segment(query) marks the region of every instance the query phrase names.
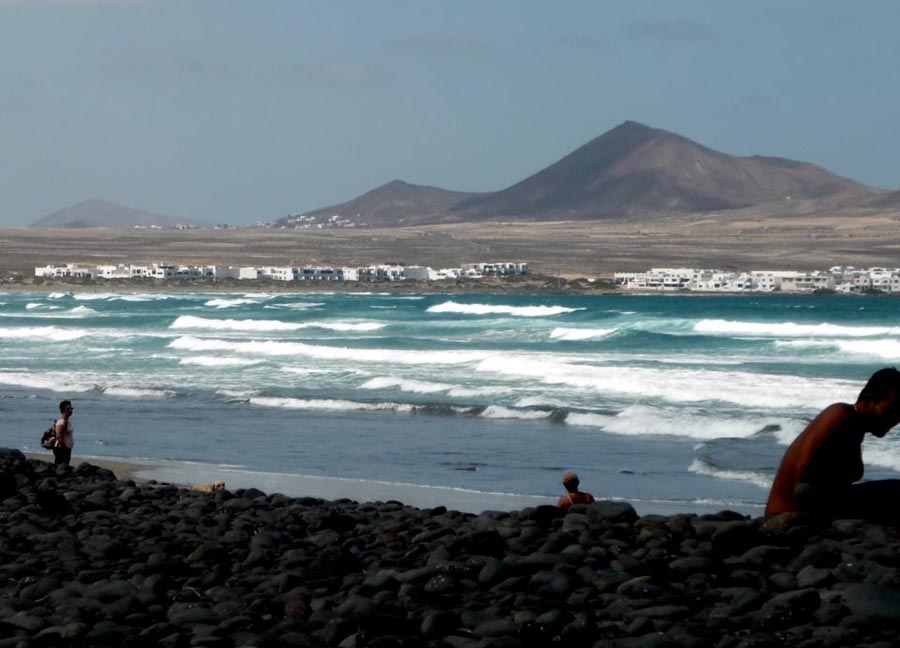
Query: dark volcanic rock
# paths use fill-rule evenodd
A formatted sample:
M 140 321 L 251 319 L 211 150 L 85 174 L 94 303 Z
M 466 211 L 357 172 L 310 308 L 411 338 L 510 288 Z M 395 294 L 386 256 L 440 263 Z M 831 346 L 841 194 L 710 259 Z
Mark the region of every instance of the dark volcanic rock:
M 716 515 L 638 516 L 627 502 L 605 502 L 576 506 L 567 514 L 553 506 L 470 515 L 440 508 L 424 511 L 393 502 L 369 504 L 267 495 L 254 489 L 208 494 L 190 492 L 166 485 L 130 483 L 88 464 L 56 470 L 13 451 L 0 450 L 0 487 L 11 493 L 0 502 L 0 646 L 308 646 L 574 646 L 678 646 L 682 648 L 744 648 L 784 644 L 804 647 L 873 646 L 892 641 L 891 623 L 900 616 L 900 542 L 891 528 L 846 519 L 820 528 L 803 519 L 779 526 L 725 512 Z M 62 497 L 66 506 L 42 505 L 39 495 Z

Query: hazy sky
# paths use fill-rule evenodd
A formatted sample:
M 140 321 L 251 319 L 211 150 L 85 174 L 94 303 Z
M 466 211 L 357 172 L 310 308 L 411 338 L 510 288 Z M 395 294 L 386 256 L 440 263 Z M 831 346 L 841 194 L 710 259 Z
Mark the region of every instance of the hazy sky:
M 449 189 L 479 191 L 500 189 L 548 165 L 627 118 L 671 130 L 728 153 L 777 155 L 811 162 L 875 186 L 900 189 L 900 1 L 765 1 L 433 0 L 0 0 L 0 226 L 21 226 L 88 197 L 100 197 L 154 212 L 215 222 L 250 223 L 341 202 L 395 178 Z

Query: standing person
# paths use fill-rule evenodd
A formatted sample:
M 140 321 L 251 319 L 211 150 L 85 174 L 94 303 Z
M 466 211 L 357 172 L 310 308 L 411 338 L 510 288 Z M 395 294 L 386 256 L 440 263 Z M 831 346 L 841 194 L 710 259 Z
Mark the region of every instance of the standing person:
M 71 401 L 65 399 L 59 403 L 59 408 L 61 415 L 56 421 L 54 426 L 56 438 L 56 444 L 53 448 L 53 453 L 55 458 L 54 465 L 70 465 L 72 450 L 74 446 L 73 429 L 70 419 L 73 413 L 73 407 Z
M 584 504 L 593 503 L 595 500 L 592 494 L 579 491 L 580 480 L 577 474 L 573 471 L 567 471 L 563 476 L 562 482 L 567 492 L 567 494 L 559 498 L 558 503 L 558 508 L 567 509 L 576 504 Z
M 775 476 L 765 511 L 766 518 L 787 512 L 806 512 L 827 518 L 853 517 L 877 521 L 894 521 L 898 520 L 897 503 L 900 493 L 900 480 L 879 480 L 857 483 L 863 476 L 862 443 L 867 432 L 880 439 L 900 421 L 900 373 L 894 368 L 885 368 L 874 373 L 860 393 L 855 404 L 835 403 L 823 410 L 788 447 Z

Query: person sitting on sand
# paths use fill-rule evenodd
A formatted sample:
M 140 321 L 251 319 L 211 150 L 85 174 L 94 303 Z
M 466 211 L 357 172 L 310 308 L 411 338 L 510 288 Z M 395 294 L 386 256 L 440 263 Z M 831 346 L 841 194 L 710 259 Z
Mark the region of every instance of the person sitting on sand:
M 576 504 L 586 504 L 593 503 L 595 499 L 592 494 L 579 491 L 580 480 L 577 474 L 573 471 L 567 471 L 563 476 L 562 482 L 568 493 L 559 498 L 558 503 L 558 508 L 567 509 Z
M 807 512 L 825 518 L 861 518 L 873 521 L 898 520 L 897 504 L 900 493 L 900 480 L 883 480 L 855 483 L 863 477 L 862 442 L 867 431 L 880 439 L 900 421 L 900 372 L 893 368 L 884 368 L 873 374 L 859 395 L 855 404 L 835 403 L 824 409 L 788 447 L 775 476 L 765 511 L 766 518 L 787 512 Z
M 52 450 L 54 455 L 54 465 L 70 465 L 72 450 L 74 446 L 73 428 L 70 421 L 73 411 L 72 401 L 64 400 L 59 403 L 59 408 L 61 415 L 55 422 L 54 427 L 56 438 L 56 443 Z

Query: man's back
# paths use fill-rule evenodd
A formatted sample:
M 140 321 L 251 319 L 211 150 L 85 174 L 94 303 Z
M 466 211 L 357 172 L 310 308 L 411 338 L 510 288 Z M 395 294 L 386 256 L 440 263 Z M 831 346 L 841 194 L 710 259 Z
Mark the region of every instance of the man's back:
M 790 445 L 783 458 L 775 478 L 766 507 L 766 517 L 785 512 L 814 509 L 827 505 L 831 499 L 837 497 L 863 475 L 861 445 L 864 432 L 861 428 L 854 406 L 844 403 L 837 403 L 823 410 Z

